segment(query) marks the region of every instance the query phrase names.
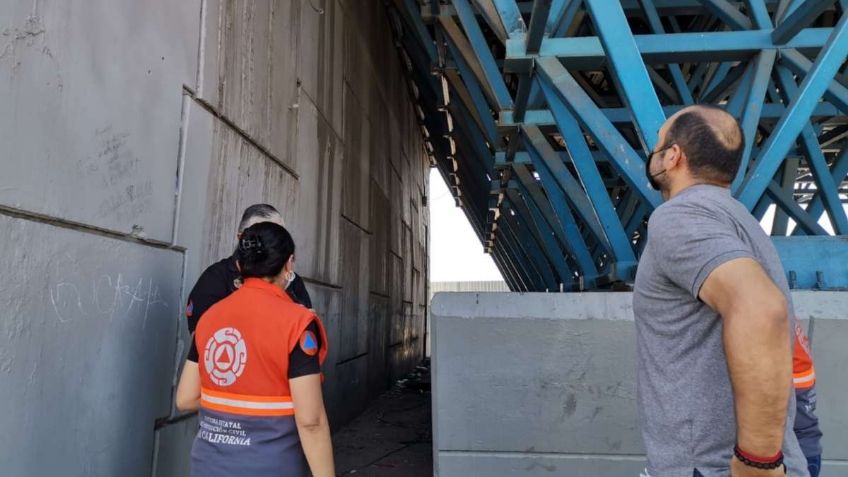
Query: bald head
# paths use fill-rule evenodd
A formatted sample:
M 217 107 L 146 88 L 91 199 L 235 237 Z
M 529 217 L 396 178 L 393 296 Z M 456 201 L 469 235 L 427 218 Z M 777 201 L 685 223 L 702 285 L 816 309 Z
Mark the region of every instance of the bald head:
M 744 145 L 744 134 L 735 118 L 722 109 L 710 106 L 696 105 L 685 108 L 671 116 L 661 129 L 660 136 L 664 147 L 674 144 L 678 145 L 687 158 L 689 171 L 694 177 L 708 181 L 726 184 L 732 182 L 739 168 Z

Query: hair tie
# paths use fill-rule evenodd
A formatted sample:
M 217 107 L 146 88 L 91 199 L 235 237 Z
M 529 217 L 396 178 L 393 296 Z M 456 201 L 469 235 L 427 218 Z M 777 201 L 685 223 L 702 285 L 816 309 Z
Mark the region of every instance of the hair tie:
M 244 237 L 240 240 L 239 247 L 240 251 L 247 253 L 262 254 L 264 250 L 263 249 L 263 244 L 261 240 L 258 236 L 253 237 Z

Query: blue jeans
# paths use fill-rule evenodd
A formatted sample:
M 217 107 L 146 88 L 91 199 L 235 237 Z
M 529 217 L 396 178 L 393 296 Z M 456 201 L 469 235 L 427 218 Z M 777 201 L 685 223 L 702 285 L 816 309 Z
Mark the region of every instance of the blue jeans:
M 818 477 L 821 469 L 821 456 L 807 457 L 808 469 L 811 477 Z

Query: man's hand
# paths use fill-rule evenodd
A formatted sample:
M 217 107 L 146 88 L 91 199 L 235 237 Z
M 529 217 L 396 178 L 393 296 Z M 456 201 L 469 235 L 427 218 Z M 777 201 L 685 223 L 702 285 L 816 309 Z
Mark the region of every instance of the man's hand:
M 745 465 L 734 456 L 731 461 L 730 468 L 730 473 L 731 477 L 787 477 L 782 466 L 776 469 L 766 470 Z

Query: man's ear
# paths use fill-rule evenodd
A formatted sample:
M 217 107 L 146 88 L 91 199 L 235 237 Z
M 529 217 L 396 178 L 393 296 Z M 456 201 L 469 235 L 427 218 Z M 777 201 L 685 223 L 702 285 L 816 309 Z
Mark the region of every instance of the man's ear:
M 668 158 L 669 162 L 668 169 L 673 169 L 684 164 L 685 160 L 685 155 L 682 149 L 679 145 L 675 144 L 671 147 L 670 154 Z

